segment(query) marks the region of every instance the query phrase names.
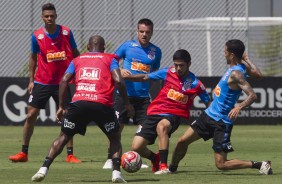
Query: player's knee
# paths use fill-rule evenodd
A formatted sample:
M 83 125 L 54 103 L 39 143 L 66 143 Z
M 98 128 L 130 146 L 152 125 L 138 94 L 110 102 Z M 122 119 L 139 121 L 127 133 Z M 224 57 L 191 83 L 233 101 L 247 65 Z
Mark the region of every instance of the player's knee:
M 221 170 L 227 170 L 227 168 L 225 164 L 221 162 L 216 162 L 215 164 L 218 169 Z

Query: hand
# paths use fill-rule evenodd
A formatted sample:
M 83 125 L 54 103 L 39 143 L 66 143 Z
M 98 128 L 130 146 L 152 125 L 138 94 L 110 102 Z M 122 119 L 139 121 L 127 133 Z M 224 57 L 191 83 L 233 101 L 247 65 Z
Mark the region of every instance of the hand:
M 33 93 L 32 92 L 32 90 L 34 86 L 34 82 L 29 82 L 28 89 L 29 94 Z
M 56 119 L 59 124 L 63 123 L 62 122 L 63 115 L 65 114 L 65 109 L 64 109 L 60 107 L 59 108 L 57 111 L 56 117 L 57 115 Z
M 244 52 L 242 58 L 242 60 L 247 61 L 248 60 L 248 56 L 246 52 Z
M 125 69 L 121 69 L 121 73 L 122 77 L 128 76 L 132 74 L 131 73 L 130 71 Z
M 127 104 L 126 106 L 125 104 L 125 107 L 128 113 L 127 116 L 131 118 L 133 118 L 135 114 L 135 112 L 134 108 L 131 104 Z
M 238 116 L 241 109 L 241 107 L 239 106 L 234 107 L 230 112 L 229 111 L 228 118 L 234 121 L 236 120 L 237 116 Z

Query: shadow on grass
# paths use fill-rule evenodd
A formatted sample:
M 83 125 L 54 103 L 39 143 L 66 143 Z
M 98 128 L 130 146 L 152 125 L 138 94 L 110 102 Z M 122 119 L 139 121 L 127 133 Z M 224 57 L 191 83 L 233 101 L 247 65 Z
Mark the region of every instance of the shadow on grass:
M 127 179 L 125 180 L 129 183 L 130 182 L 137 182 L 135 183 L 140 182 L 158 182 L 161 180 L 157 179 Z M 104 183 L 108 183 L 113 181 L 109 180 L 81 180 L 81 182 L 88 182 L 91 183 L 89 182 L 97 183 L 101 183 L 99 182 Z

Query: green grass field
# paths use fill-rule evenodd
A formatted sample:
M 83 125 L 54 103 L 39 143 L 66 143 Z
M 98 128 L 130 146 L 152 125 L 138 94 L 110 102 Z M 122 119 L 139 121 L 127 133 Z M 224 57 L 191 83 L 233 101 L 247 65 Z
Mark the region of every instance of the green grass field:
M 212 145 L 212 141 L 205 142 L 201 140 L 192 144 L 189 148 L 188 154 L 182 161 L 176 174 L 164 175 L 155 175 L 148 169 L 142 169 L 136 173 L 132 174 L 122 171 L 124 177 L 128 183 L 154 183 L 167 184 L 180 183 L 199 184 L 203 183 L 208 184 L 243 184 L 263 184 L 267 183 L 271 184 L 282 183 L 282 125 L 278 126 L 234 126 L 231 142 L 236 152 L 229 154 L 229 159 L 233 158 L 262 161 L 268 159 L 272 161 L 274 175 L 258 175 L 258 170 L 250 169 L 227 171 L 219 171 L 214 165 Z M 89 126 L 85 136 L 76 135 L 74 140 L 75 148 L 74 153 L 84 162 L 80 164 L 71 164 L 63 162 L 66 156 L 66 149 L 59 155 L 53 163 L 46 178 L 42 183 L 104 183 L 111 183 L 111 170 L 103 170 L 102 167 L 106 159 L 107 145 L 107 140 L 98 127 L 94 126 Z M 29 153 L 29 162 L 25 163 L 13 163 L 8 160 L 9 155 L 17 153 L 21 148 L 22 126 L 0 126 L 0 184 L 16 183 L 20 184 L 31 183 L 31 178 L 37 171 L 42 164 L 51 143 L 59 135 L 60 127 L 35 127 L 35 131 L 31 141 Z M 131 141 L 136 128 L 135 126 L 127 126 L 124 130 L 122 140 L 124 152 L 130 150 Z M 169 162 L 171 158 L 171 153 L 179 136 L 185 131 L 188 126 L 182 125 L 172 136 L 170 143 L 170 147 Z M 157 147 L 155 145 L 150 147 L 155 151 Z M 149 163 L 147 159 L 143 159 L 144 162 Z

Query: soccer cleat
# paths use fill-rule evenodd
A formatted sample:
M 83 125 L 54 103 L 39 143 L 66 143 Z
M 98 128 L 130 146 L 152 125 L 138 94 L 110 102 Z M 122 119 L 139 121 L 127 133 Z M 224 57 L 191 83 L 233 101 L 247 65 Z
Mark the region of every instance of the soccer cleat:
M 21 152 L 17 154 L 12 156 L 9 156 L 9 160 L 10 160 L 14 162 L 27 162 L 28 160 L 28 155 L 26 153 L 22 152 Z
M 176 172 L 178 167 L 179 166 L 175 166 L 170 164 L 169 167 L 169 171 L 172 173 Z
M 156 173 L 154 172 L 158 171 L 160 166 L 159 167 L 160 159 L 160 155 L 158 151 L 155 155 L 155 159 L 153 163 L 151 160 L 152 172 Z
M 269 175 L 273 174 L 271 166 L 271 161 L 263 161 L 259 171 L 261 174 Z
M 113 168 L 112 163 L 112 159 L 107 159 L 107 160 L 104 165 L 103 168 L 104 169 L 112 169 Z
M 168 168 L 167 164 L 162 164 L 164 163 L 160 164 L 160 170 L 155 172 L 154 174 L 158 175 L 163 174 L 170 174 L 171 173 L 169 169 Z
M 66 162 L 73 163 L 81 163 L 81 160 L 80 160 L 73 155 L 71 154 L 67 156 L 66 161 Z
M 142 162 L 141 168 L 145 169 L 143 168 L 149 168 L 149 166 L 147 164 L 143 163 Z
M 127 183 L 122 176 L 120 171 L 114 170 L 112 173 L 112 182 L 115 183 Z
M 39 182 L 43 180 L 44 180 L 44 179 L 48 172 L 48 168 L 46 167 L 41 167 L 38 171 L 32 178 L 31 180 L 34 181 Z

